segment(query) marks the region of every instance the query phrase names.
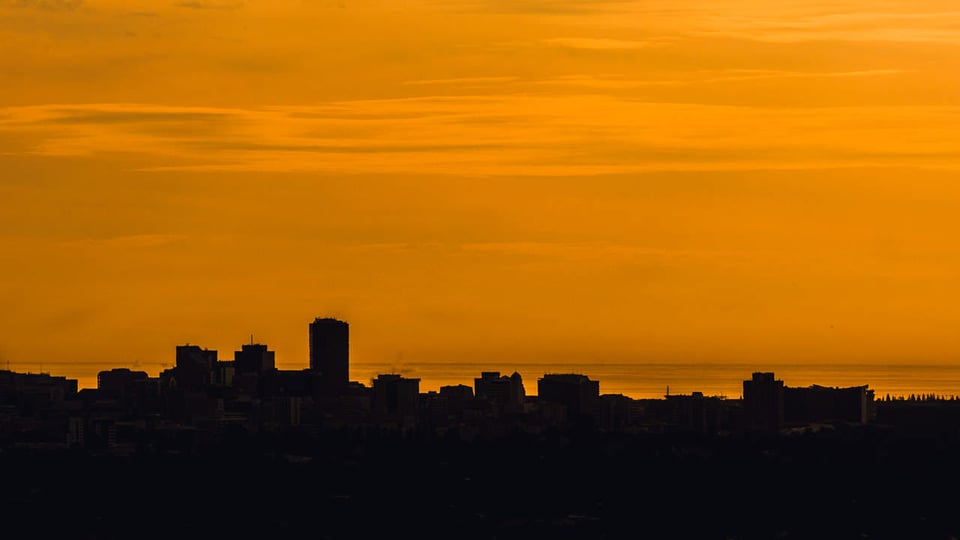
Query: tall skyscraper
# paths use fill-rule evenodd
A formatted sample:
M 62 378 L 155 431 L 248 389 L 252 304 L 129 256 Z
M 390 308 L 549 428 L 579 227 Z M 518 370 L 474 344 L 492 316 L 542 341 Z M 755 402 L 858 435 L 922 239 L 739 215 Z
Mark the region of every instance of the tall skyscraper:
M 332 394 L 340 394 L 347 389 L 349 382 L 349 326 L 346 322 L 331 318 L 316 318 L 310 325 L 309 330 L 310 370 L 318 374 L 320 379 L 320 386 L 325 393 Z

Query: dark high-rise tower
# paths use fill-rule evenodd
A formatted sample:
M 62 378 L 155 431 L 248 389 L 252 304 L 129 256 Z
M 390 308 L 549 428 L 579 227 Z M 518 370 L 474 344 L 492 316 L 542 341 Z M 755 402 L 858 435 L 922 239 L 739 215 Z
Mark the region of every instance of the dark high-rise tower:
M 339 394 L 347 389 L 349 382 L 349 326 L 346 322 L 331 318 L 316 318 L 309 326 L 310 370 L 319 375 L 322 389 L 325 393 Z
M 777 432 L 784 427 L 784 384 L 782 380 L 776 380 L 773 372 L 754 372 L 750 380 L 743 380 L 743 405 L 748 429 Z
M 269 351 L 266 345 L 252 343 L 243 345 L 241 351 L 234 352 L 234 364 L 235 372 L 239 374 L 246 373 L 256 373 L 261 374 L 275 369 L 275 355 L 274 351 Z

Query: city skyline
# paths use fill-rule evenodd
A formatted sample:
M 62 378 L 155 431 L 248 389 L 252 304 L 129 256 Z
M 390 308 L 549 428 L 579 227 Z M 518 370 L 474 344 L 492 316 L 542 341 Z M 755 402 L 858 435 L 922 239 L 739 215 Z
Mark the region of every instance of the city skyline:
M 857 365 L 819 365 L 789 366 L 770 364 L 745 364 L 705 365 L 696 363 L 622 364 L 572 363 L 523 363 L 504 358 L 481 364 L 470 362 L 452 362 L 399 364 L 394 362 L 355 362 L 350 360 L 351 339 L 348 322 L 329 316 L 317 316 L 308 325 L 309 356 L 305 360 L 277 362 L 277 352 L 251 334 L 248 342 L 236 347 L 220 348 L 194 343 L 176 344 L 175 361 L 147 363 L 89 364 L 84 375 L 69 371 L 74 364 L 62 363 L 47 366 L 62 369 L 25 369 L 23 364 L 5 366 L 8 371 L 46 374 L 76 380 L 80 389 L 96 389 L 105 370 L 124 369 L 160 377 L 182 361 L 205 364 L 207 369 L 226 361 L 219 358 L 220 351 L 234 350 L 232 364 L 242 371 L 257 372 L 265 370 L 312 373 L 323 392 L 338 396 L 354 384 L 373 386 L 381 375 L 409 377 L 422 382 L 422 391 L 437 392 L 445 386 L 461 385 L 474 377 L 479 372 L 547 375 L 574 374 L 592 377 L 595 382 L 604 381 L 604 394 L 619 394 L 635 399 L 656 399 L 666 396 L 675 395 L 699 394 L 726 399 L 741 399 L 740 386 L 744 373 L 766 372 L 775 368 L 789 383 L 799 387 L 816 386 L 834 388 L 867 386 L 880 397 L 906 398 L 913 396 L 933 396 L 949 399 L 960 394 L 960 366 L 918 369 L 914 366 L 873 366 L 868 371 Z M 231 376 L 214 370 L 213 379 L 223 382 Z M 361 373 L 359 377 L 351 377 L 349 373 Z
M 82 388 L 76 380 L 60 375 L 0 371 L 0 446 L 55 454 L 65 451 L 130 457 L 154 452 L 199 455 L 215 448 L 240 451 L 244 437 L 275 437 L 276 448 L 292 449 L 323 431 L 333 430 L 347 437 L 451 437 L 470 442 L 481 432 L 497 440 L 511 434 L 542 435 L 570 430 L 601 437 L 611 434 L 645 438 L 682 435 L 724 439 L 811 434 L 826 429 L 866 436 L 874 429 L 907 435 L 913 430 L 949 430 L 960 403 L 958 396 L 927 393 L 881 397 L 868 383 L 848 386 L 813 384 L 807 386 L 787 384 L 772 371 L 755 371 L 740 380 L 742 394 L 735 398 L 696 391 L 666 394 L 656 398 L 640 398 L 602 390 L 600 380 L 580 372 L 547 370 L 536 377 L 536 394 L 531 393 L 518 370 L 508 374 L 482 367 L 472 386 L 461 381 L 432 390 L 422 389 L 420 378 L 381 372 L 367 384 L 349 379 L 349 323 L 332 317 L 316 317 L 308 326 L 311 353 L 308 368 L 288 370 L 277 368 L 275 351 L 251 338 L 229 360 L 220 358 L 219 351 L 191 344 L 175 346 L 175 365 L 153 377 L 145 371 L 119 367 L 98 371 L 96 388 Z
M 0 370 L 0 397 L 8 420 L 18 417 L 7 430 L 21 434 L 42 431 L 49 448 L 91 448 L 105 444 L 109 452 L 124 452 L 143 443 L 142 437 L 153 433 L 158 423 L 176 431 L 198 429 L 217 440 L 237 427 L 249 433 L 337 427 L 361 430 L 372 427 L 403 432 L 419 429 L 441 433 L 496 424 L 537 431 L 554 428 L 587 428 L 615 432 L 660 432 L 676 428 L 711 436 L 735 432 L 780 433 L 786 428 L 806 428 L 821 423 L 864 426 L 876 420 L 878 403 L 868 383 L 845 387 L 820 385 L 788 386 L 772 372 L 753 371 L 750 379 L 741 379 L 743 394 L 735 399 L 694 390 L 687 394 L 666 392 L 661 398 L 642 399 L 602 390 L 598 379 L 570 370 L 546 371 L 536 379 L 536 395 L 526 391 L 522 375 L 517 370 L 509 375 L 483 367 L 471 386 L 459 382 L 425 391 L 420 387 L 421 379 L 394 373 L 379 373 L 367 384 L 349 379 L 349 323 L 332 317 L 316 317 L 309 325 L 310 356 L 308 368 L 289 370 L 277 368 L 275 352 L 252 337 L 229 360 L 220 358 L 219 351 L 192 344 L 175 346 L 175 364 L 152 377 L 147 371 L 116 367 L 99 371 L 95 388 L 84 388 L 68 376 Z M 935 403 L 939 409 L 957 402 L 954 396 L 927 394 L 886 397 L 879 401 L 887 408 L 922 402 Z M 115 433 L 122 426 L 132 427 L 132 439 L 118 447 Z

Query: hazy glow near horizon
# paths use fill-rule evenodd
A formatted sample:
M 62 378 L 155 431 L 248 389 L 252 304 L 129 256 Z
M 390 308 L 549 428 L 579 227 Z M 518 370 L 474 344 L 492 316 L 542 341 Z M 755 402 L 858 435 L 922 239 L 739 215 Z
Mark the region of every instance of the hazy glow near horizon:
M 643 0 L 196 0 L 0 0 L 0 365 L 52 361 L 102 362 L 104 367 L 173 360 L 174 345 L 187 342 L 232 352 L 253 335 L 276 351 L 280 367 L 306 366 L 308 323 L 316 316 L 335 316 L 351 322 L 352 359 L 371 362 L 567 363 L 667 361 L 775 364 L 814 362 L 942 363 L 960 360 L 960 249 L 960 10 L 945 0 L 888 1 L 844 0 Z

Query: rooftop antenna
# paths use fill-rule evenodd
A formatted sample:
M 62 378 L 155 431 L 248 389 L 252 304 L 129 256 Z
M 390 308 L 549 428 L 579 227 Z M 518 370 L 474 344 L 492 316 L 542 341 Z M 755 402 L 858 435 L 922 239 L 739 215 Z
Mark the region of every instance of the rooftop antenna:
M 252 333 L 250 336 L 250 344 L 253 345 L 254 345 L 254 337 Z
M 669 385 L 666 385 L 666 397 L 669 397 L 670 393 L 669 395 Z

